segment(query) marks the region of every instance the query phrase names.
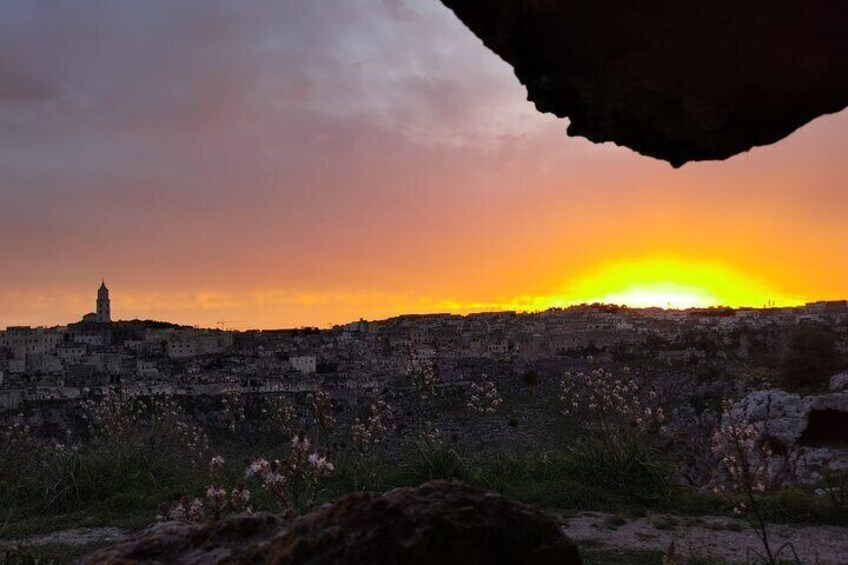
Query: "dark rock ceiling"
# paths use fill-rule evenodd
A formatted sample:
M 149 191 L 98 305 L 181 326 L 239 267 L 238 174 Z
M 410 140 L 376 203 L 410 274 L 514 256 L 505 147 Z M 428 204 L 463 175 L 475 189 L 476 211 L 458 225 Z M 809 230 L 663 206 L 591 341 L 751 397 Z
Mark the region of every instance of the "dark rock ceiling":
M 689 161 L 724 159 L 757 146 L 775 143 L 816 117 L 841 110 L 848 104 L 848 0 L 441 0 L 491 49 L 511 65 L 538 110 L 569 119 L 568 134 L 599 142 L 610 141 L 679 166 Z

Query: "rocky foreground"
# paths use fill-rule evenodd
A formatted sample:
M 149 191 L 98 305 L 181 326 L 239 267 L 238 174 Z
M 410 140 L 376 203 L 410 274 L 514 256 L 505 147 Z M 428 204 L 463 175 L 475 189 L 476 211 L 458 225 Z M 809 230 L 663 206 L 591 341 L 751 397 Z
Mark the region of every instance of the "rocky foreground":
M 565 534 L 557 521 L 537 509 L 511 501 L 502 496 L 443 481 L 434 481 L 415 488 L 400 488 L 385 494 L 361 493 L 346 496 L 307 515 L 289 520 L 269 514 L 243 515 L 208 525 L 197 525 L 168 522 L 152 527 L 126 542 L 97 552 L 83 559 L 82 563 L 92 565 L 142 563 L 221 564 L 252 563 L 301 564 L 384 564 L 401 563 L 408 565 L 443 563 L 484 564 L 544 564 L 577 565 L 581 563 L 577 547 Z

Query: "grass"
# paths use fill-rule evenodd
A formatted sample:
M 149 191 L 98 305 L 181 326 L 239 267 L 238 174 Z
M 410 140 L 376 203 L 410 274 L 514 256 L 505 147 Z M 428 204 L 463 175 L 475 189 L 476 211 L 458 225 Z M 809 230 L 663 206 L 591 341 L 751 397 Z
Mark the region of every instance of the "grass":
M 648 512 L 687 515 L 715 514 L 729 515 L 729 509 L 718 497 L 686 489 L 668 487 L 665 464 L 638 457 L 614 464 L 604 461 L 602 454 L 593 446 L 545 454 L 508 455 L 502 452 L 468 453 L 454 446 L 430 447 L 420 445 L 396 457 L 378 457 L 366 460 L 357 455 L 341 454 L 335 457 L 336 471 L 328 479 L 320 501 L 327 501 L 351 492 L 368 490 L 381 491 L 404 486 L 414 486 L 432 479 L 456 480 L 479 488 L 496 491 L 516 500 L 552 510 L 563 511 L 596 510 L 624 516 L 639 516 Z M 0 537 L 6 538 L 74 526 L 114 525 L 132 529 L 154 520 L 162 503 L 176 500 L 182 495 L 201 496 L 206 486 L 205 468 L 195 473 L 157 474 L 142 462 L 129 469 L 113 469 L 99 461 L 83 464 L 89 471 L 80 474 L 79 496 L 71 506 L 64 503 L 52 506 L 38 496 L 12 497 L 0 492 L 0 507 L 6 509 L 7 516 L 0 516 Z M 847 523 L 848 514 L 829 505 L 827 500 L 800 489 L 780 491 L 766 498 L 763 506 L 771 522 L 802 521 L 820 523 Z M 247 456 L 225 449 L 228 466 L 225 480 L 229 485 L 240 481 Z M 273 509 L 270 499 L 254 485 L 254 496 L 260 507 Z
M 647 507 L 671 504 L 673 495 L 664 479 L 662 466 L 635 458 L 620 465 L 604 465 L 600 452 L 595 447 L 543 454 L 511 455 L 496 451 L 470 454 L 452 446 L 430 447 L 420 445 L 395 460 L 379 460 L 368 462 L 369 475 L 357 474 L 356 462 L 344 457 L 337 459 L 337 471 L 329 479 L 328 492 L 332 497 L 356 490 L 383 490 L 404 486 L 413 486 L 432 479 L 457 480 L 476 487 L 501 493 L 513 499 L 550 509 L 594 509 L 612 512 L 637 513 Z
M 589 509 L 609 513 L 601 525 L 608 532 L 622 527 L 635 517 L 648 516 L 657 530 L 669 530 L 690 527 L 717 527 L 699 516 L 731 514 L 727 503 L 710 493 L 673 485 L 677 465 L 671 452 L 661 452 L 646 434 L 622 433 L 606 444 L 573 430 L 574 436 L 560 443 L 569 447 L 547 452 L 530 447 L 522 453 L 507 453 L 502 450 L 472 451 L 457 445 L 419 443 L 400 453 L 364 454 L 345 450 L 331 454 L 336 469 L 325 481 L 317 504 L 357 491 L 384 491 L 437 479 L 458 481 L 549 510 L 560 517 Z M 270 434 L 241 434 L 221 430 L 211 437 L 213 448 L 199 464 L 192 464 L 182 428 L 166 425 L 170 419 L 154 420 L 160 428 L 126 428 L 119 410 L 113 420 L 122 436 L 97 436 L 77 450 L 42 447 L 9 451 L 0 441 L 0 542 L 68 528 L 110 526 L 133 531 L 154 522 L 162 504 L 173 502 L 184 496 L 203 498 L 210 481 L 207 466 L 210 455 L 223 455 L 226 463 L 219 480 L 227 490 L 246 480 L 244 470 L 254 454 L 286 460 L 288 439 Z M 844 498 L 816 497 L 809 489 L 784 489 L 765 498 L 761 506 L 769 522 L 800 521 L 848 524 L 848 507 Z M 581 541 L 581 552 L 586 563 L 662 563 L 662 552 L 618 549 Z M 42 546 L 25 548 L 13 564 L 63 562 L 96 549 L 92 544 L 85 546 Z M 254 482 L 249 481 L 254 509 L 280 511 L 269 493 Z M 506 403 L 506 413 L 515 408 Z
M 7 550 L 0 548 L 0 565 L 58 565 L 66 563 L 74 563 L 80 558 L 110 544 L 104 543 L 76 544 L 47 544 L 35 546 L 30 546 Z
M 656 530 L 675 530 L 681 526 L 680 522 L 675 516 L 659 515 L 651 518 L 651 523 Z
M 419 444 L 399 454 L 369 457 L 343 452 L 332 457 L 337 469 L 327 480 L 319 504 L 359 490 L 383 491 L 436 479 L 454 480 L 503 494 L 515 500 L 539 506 L 561 515 L 584 510 L 604 511 L 613 515 L 606 527 L 619 528 L 628 518 L 649 514 L 675 514 L 683 516 L 730 515 L 730 509 L 721 499 L 700 491 L 670 486 L 671 462 L 647 450 L 635 449 L 614 460 L 596 444 L 584 442 L 562 451 L 510 454 L 501 451 L 469 452 L 460 447 Z M 72 480 L 36 465 L 27 476 L 24 487 L 5 489 L 0 476 L 0 539 L 17 539 L 40 533 L 75 527 L 113 526 L 132 531 L 154 522 L 162 503 L 176 501 L 181 495 L 202 496 L 208 483 L 206 466 L 171 468 L 149 456 L 132 458 L 120 466 L 99 450 L 82 450 L 78 464 L 71 466 Z M 763 509 L 771 522 L 848 523 L 848 509 L 830 504 L 828 497 L 817 497 L 805 489 L 786 489 L 764 498 Z M 227 462 L 223 482 L 230 487 L 243 480 L 243 470 L 252 453 L 273 453 L 272 444 L 245 445 L 236 438 L 216 442 L 215 453 L 223 454 Z M 55 485 L 57 480 L 73 485 L 73 496 L 57 498 L 38 485 Z M 262 509 L 276 509 L 269 495 L 252 484 L 255 505 Z M 656 526 L 672 529 L 681 525 L 678 518 L 667 518 Z
M 110 526 L 132 531 L 143 528 L 155 520 L 161 502 L 174 494 L 170 487 L 157 488 L 149 488 L 127 492 L 118 492 L 108 497 L 86 501 L 77 509 L 66 512 L 55 512 L 45 511 L 34 506 L 21 506 L 10 508 L 10 518 L 4 527 L 0 529 L 0 539 L 14 539 L 47 532 L 80 527 L 101 527 Z

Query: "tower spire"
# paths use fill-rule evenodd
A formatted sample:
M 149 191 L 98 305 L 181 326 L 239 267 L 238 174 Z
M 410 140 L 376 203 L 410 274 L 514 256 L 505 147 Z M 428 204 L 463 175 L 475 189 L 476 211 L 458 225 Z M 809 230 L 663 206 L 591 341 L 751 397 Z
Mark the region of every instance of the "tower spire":
M 111 322 L 111 313 L 109 291 L 105 284 L 105 278 L 103 278 L 97 293 L 96 312 L 96 318 L 98 323 L 107 323 Z

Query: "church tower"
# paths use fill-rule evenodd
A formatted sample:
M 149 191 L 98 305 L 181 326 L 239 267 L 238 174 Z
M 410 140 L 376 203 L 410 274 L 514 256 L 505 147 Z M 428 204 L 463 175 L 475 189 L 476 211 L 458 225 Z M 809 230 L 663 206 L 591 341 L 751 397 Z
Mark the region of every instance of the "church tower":
M 105 284 L 105 280 L 104 280 L 98 290 L 96 308 L 96 319 L 98 323 L 107 323 L 111 322 L 110 300 L 109 295 L 109 291 Z

